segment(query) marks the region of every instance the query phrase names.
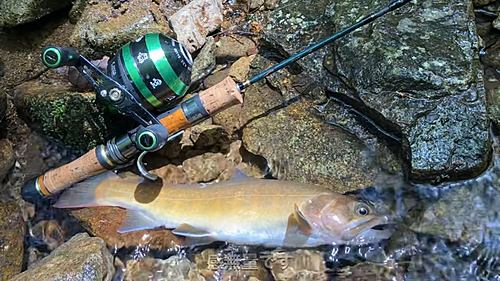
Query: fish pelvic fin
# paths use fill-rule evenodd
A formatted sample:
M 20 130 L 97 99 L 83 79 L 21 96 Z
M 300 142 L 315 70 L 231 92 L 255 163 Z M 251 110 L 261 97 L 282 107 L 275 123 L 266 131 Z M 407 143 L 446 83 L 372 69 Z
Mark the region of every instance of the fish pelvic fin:
M 212 235 L 211 233 L 197 228 L 190 225 L 186 223 L 183 223 L 173 230 L 172 233 L 176 235 L 189 237 L 198 238 L 202 238 L 211 237 Z
M 83 181 L 76 184 L 72 187 L 63 192 L 63 193 L 57 202 L 52 206 L 58 208 L 77 208 L 97 206 L 103 206 L 96 201 L 96 188 L 106 180 L 114 178 L 122 178 L 110 171 L 108 171 Z M 105 206 L 113 206 L 115 205 L 107 204 Z
M 297 205 L 295 203 L 294 208 L 294 214 L 293 212 L 294 220 L 295 218 L 299 230 L 306 235 L 311 235 L 313 231 L 313 230 L 306 218 L 299 209 Z
M 139 211 L 132 210 L 128 209 L 126 217 L 123 220 L 118 231 L 119 233 L 123 233 L 136 231 L 140 230 L 153 229 L 162 225 L 161 223 L 155 221 L 148 216 Z
M 292 247 L 290 248 L 300 247 L 306 245 L 307 242 L 309 238 L 309 235 L 304 234 L 300 229 L 299 223 L 297 221 L 296 216 L 293 212 L 288 218 L 287 228 L 285 232 L 285 236 L 283 241 L 282 244 L 283 247 Z

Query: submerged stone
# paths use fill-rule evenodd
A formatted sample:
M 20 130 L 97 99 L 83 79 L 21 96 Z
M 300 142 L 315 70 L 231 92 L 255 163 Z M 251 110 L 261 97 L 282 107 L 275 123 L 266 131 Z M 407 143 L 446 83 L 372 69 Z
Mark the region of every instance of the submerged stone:
M 147 258 L 139 260 L 135 260 L 128 263 L 125 271 L 123 280 L 127 281 L 140 280 L 154 280 L 191 281 L 203 281 L 206 279 L 201 276 L 199 271 L 194 264 L 187 259 L 179 256 L 173 256 L 165 260 L 151 258 Z
M 28 270 L 9 280 L 16 280 L 14 281 L 29 280 L 104 280 L 108 281 L 113 279 L 114 270 L 113 263 L 113 258 L 109 252 L 103 240 L 97 237 L 90 237 L 85 233 L 81 233 L 76 235 L 66 243 L 56 249 L 48 256 L 36 264 Z
M 435 1 L 409 4 L 340 39 L 328 47 L 310 55 L 297 62 L 298 70 L 306 72 L 317 81 L 326 86 L 328 91 L 342 97 L 388 132 L 401 136 L 403 152 L 406 156 L 411 176 L 415 180 L 430 180 L 440 178 L 460 179 L 475 176 L 486 168 L 489 151 L 488 123 L 481 65 L 478 58 L 479 48 L 472 10 L 472 1 L 450 0 Z M 307 5 L 300 1 L 291 0 L 284 7 L 269 14 L 267 18 L 268 23 L 264 31 L 267 46 L 286 57 L 330 35 L 333 30 L 340 30 L 352 24 L 360 18 L 387 5 L 391 1 L 373 1 L 366 5 L 354 0 L 340 1 L 316 0 Z

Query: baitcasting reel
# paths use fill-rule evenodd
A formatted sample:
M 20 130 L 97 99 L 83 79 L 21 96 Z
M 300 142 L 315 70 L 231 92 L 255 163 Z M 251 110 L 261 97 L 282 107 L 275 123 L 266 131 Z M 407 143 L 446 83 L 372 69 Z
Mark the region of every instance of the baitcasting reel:
M 64 66 L 74 66 L 92 85 L 99 101 L 112 107 L 122 114 L 131 117 L 141 125 L 135 129 L 124 138 L 114 139 L 109 142 L 102 154 L 106 155 L 110 162 L 121 164 L 127 164 L 130 158 L 138 149 L 143 152 L 139 157 L 137 162 L 139 170 L 150 178 L 155 178 L 146 172 L 141 161 L 146 153 L 160 149 L 168 140 L 177 136 L 183 132 L 181 132 L 169 137 L 169 130 L 152 114 L 176 105 L 186 93 L 191 82 L 191 71 L 193 60 L 187 49 L 178 41 L 157 33 L 151 33 L 140 37 L 136 40 L 125 45 L 118 51 L 116 56 L 109 61 L 106 75 L 102 72 L 74 49 L 69 47 L 49 46 L 43 51 L 42 58 L 45 65 L 52 68 Z M 130 155 L 123 152 L 130 151 Z

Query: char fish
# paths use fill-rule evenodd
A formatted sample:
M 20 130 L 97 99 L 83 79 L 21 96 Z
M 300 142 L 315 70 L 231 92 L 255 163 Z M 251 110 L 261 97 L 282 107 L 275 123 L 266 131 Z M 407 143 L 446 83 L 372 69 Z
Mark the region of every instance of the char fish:
M 352 197 L 339 194 L 320 186 L 296 182 L 253 178 L 244 175 L 241 171 L 237 171 L 231 180 L 210 184 L 175 185 L 153 182 L 135 175 L 123 178 L 112 172 L 107 172 L 77 184 L 64 192 L 54 206 L 58 208 L 75 208 L 99 206 L 117 206 L 127 209 L 127 214 L 118 232 L 124 232 L 161 227 L 172 229 L 174 234 L 187 237 L 191 245 L 222 241 L 250 245 L 260 245 L 272 247 L 314 247 L 327 244 L 362 244 L 376 242 L 390 237 L 392 233 L 390 217 L 376 213 L 370 204 L 358 200 Z

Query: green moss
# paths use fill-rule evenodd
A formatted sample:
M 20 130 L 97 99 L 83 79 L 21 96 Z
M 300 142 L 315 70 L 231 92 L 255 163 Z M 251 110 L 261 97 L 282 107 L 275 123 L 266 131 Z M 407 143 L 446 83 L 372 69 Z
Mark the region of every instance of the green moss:
M 94 96 L 87 97 L 78 93 L 62 93 L 60 94 L 43 94 L 32 98 L 27 102 L 31 119 L 38 124 L 46 135 L 62 143 L 67 146 L 77 150 L 86 151 L 96 146 L 105 142 L 116 134 L 125 131 L 123 127 L 117 123 L 115 128 L 113 120 L 119 117 L 111 115 L 107 109 L 103 106 L 94 102 Z

